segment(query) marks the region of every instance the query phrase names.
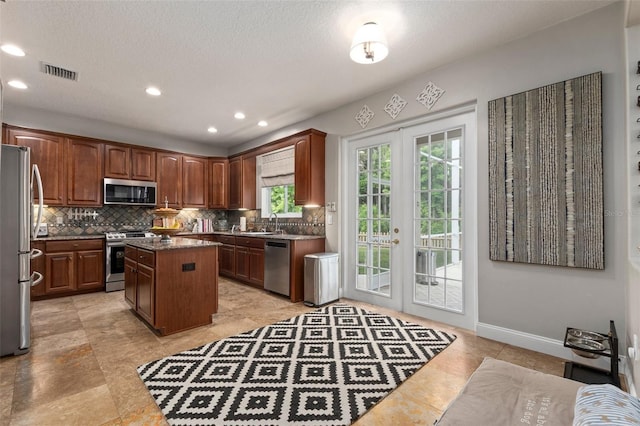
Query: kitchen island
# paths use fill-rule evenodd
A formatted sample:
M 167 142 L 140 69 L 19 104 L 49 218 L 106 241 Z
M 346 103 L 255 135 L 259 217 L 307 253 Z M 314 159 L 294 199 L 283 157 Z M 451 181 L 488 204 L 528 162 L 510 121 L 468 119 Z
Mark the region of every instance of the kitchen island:
M 161 242 L 159 238 L 127 241 L 125 249 L 125 300 L 137 314 L 161 335 L 171 334 L 211 323 L 213 314 L 217 312 L 218 304 L 218 247 L 221 243 L 175 237 L 167 242 Z

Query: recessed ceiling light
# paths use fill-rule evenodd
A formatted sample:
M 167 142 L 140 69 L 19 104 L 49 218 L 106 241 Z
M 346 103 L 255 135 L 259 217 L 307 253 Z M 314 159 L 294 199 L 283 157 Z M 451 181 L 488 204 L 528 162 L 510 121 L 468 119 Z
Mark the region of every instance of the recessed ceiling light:
M 6 53 L 14 56 L 18 56 L 20 57 L 25 56 L 25 52 L 19 47 L 15 45 L 9 44 L 5 44 L 1 46 L 0 45 L 0 49 Z
M 152 96 L 159 96 L 161 95 L 161 91 L 158 88 L 154 87 L 149 87 L 146 89 L 146 93 Z
M 245 114 L 241 112 L 236 112 L 234 115 L 235 118 L 238 119 L 243 119 L 245 118 Z
M 258 122 L 258 126 L 263 127 L 265 127 L 269 124 L 266 121 L 262 120 Z
M 23 82 L 19 80 L 12 80 L 8 82 L 9 87 L 10 86 L 19 89 L 27 89 L 27 85 Z
M 212 126 L 207 129 L 208 131 L 208 132 L 212 133 L 216 133 L 219 131 L 214 127 Z

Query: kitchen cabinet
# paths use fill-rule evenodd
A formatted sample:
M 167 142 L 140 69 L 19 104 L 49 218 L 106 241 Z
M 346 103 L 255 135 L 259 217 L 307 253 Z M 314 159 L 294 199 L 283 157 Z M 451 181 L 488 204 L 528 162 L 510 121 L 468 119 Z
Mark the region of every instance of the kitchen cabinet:
M 145 181 L 156 181 L 156 151 L 149 149 L 137 148 L 131 147 L 131 179 Z
M 6 128 L 5 135 L 7 135 L 5 143 L 21 146 L 29 147 L 31 152 L 31 165 L 37 164 L 42 178 L 44 198 L 43 199 L 44 204 L 55 206 L 64 205 L 66 202 L 66 192 L 65 141 L 64 137 L 44 132 L 22 130 L 11 128 Z
M 157 160 L 156 164 L 158 207 L 165 207 L 165 196 L 169 207 L 179 209 L 187 207 L 192 208 L 207 208 L 208 176 L 208 159 L 201 157 L 185 156 L 175 153 L 158 152 L 156 156 Z
M 226 277 L 238 280 L 258 288 L 263 288 L 264 282 L 264 244 L 265 240 L 263 238 L 221 235 L 216 235 L 214 240 L 223 244 L 219 248 L 219 269 L 220 274 Z
M 248 279 L 249 283 L 257 287 L 262 288 L 264 287 L 264 246 L 261 248 L 249 248 L 249 275 Z
M 154 252 L 142 249 L 125 246 L 125 300 L 131 307 L 135 311 L 150 324 L 153 325 L 155 321 L 154 309 L 155 305 L 154 301 L 155 293 L 155 256 Z
M 102 196 L 103 160 L 103 144 L 98 142 L 86 139 L 78 139 L 68 138 L 67 143 L 67 205 L 74 206 L 102 206 L 103 201 Z
M 264 244 L 265 240 L 261 238 L 245 237 L 235 237 L 236 270 L 236 274 L 235 278 L 256 287 L 263 288 L 264 280 Z
M 208 184 L 209 179 L 208 173 L 208 160 L 205 158 L 186 156 L 182 156 L 182 207 L 193 208 L 208 208 L 207 200 Z
M 104 144 L 104 177 L 112 178 L 138 180 L 145 181 L 155 181 L 156 177 L 156 164 L 155 151 L 148 149 L 136 148 L 123 145 Z
M 168 202 L 168 207 L 176 208 L 178 209 L 182 208 L 182 155 L 173 153 L 158 152 L 156 156 L 157 160 L 156 173 L 157 171 L 157 202 L 159 207 L 165 207 L 165 198 Z
M 93 291 L 99 291 L 104 289 L 104 241 L 100 239 L 90 239 L 86 240 L 59 240 L 34 243 L 34 248 L 44 247 L 44 256 L 31 262 L 43 262 L 44 265 L 33 266 L 38 271 L 44 273 L 44 285 L 42 289 L 32 288 L 32 299 L 43 298 L 57 295 L 62 296 Z
M 219 159 L 209 159 L 209 190 L 208 192 L 209 208 L 214 209 L 227 209 L 229 206 L 229 160 L 221 158 Z
M 179 246 L 181 238 L 176 237 L 171 250 L 165 250 L 166 246 L 161 243 L 129 243 L 125 248 L 125 300 L 138 315 L 162 335 L 170 334 L 211 323 L 213 314 L 217 312 L 218 280 L 217 245 L 197 246 L 187 245 L 183 248 Z
M 219 235 L 215 237 L 215 241 L 222 243 L 218 250 L 219 268 L 219 273 L 224 276 L 231 278 L 235 278 L 236 274 L 236 267 L 235 244 L 235 237 Z
M 214 235 L 215 241 L 222 243 L 218 250 L 218 261 L 220 264 L 220 275 L 240 281 L 258 288 L 263 288 L 264 284 L 264 239 L 260 238 L 225 235 Z
M 236 264 L 236 270 L 235 279 L 249 284 L 255 287 L 262 288 L 264 287 L 264 249 L 246 247 L 237 245 L 235 248 Z
M 245 156 L 235 157 L 229 160 L 229 209 L 247 209 L 251 210 L 256 208 L 256 158 L 254 154 L 253 156 Z
M 104 177 L 123 179 L 130 179 L 131 157 L 131 149 L 125 146 L 105 144 L 104 147 Z
M 319 206 L 323 206 L 325 201 L 325 134 L 314 130 L 310 130 L 305 134 L 297 135 L 292 138 L 295 149 L 295 205 Z
M 125 283 L 124 294 L 125 302 L 129 304 L 131 308 L 135 310 L 137 305 L 137 264 L 136 249 L 127 247 L 125 247 L 125 264 L 124 277 Z
M 215 235 L 215 240 L 223 244 L 219 249 L 220 275 L 240 281 L 258 288 L 264 288 L 264 271 L 265 267 L 264 252 L 265 239 L 260 237 L 249 237 L 225 235 Z M 289 271 L 290 301 L 295 302 L 303 301 L 304 296 L 304 255 L 325 252 L 325 238 L 311 238 L 309 239 L 290 239 L 290 264 Z M 277 239 L 277 236 L 271 235 L 268 239 Z
M 304 255 L 325 252 L 325 238 L 318 239 L 292 240 L 290 244 L 290 298 L 291 302 L 299 302 L 304 300 Z

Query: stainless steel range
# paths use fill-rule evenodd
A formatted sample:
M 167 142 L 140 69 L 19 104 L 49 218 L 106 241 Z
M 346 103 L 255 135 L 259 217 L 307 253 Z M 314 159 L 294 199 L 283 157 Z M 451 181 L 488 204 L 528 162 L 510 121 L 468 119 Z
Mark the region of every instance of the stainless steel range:
M 153 238 L 157 236 L 150 232 L 138 231 L 130 232 L 109 232 L 105 234 L 106 238 L 106 265 L 105 269 L 106 273 L 105 286 L 106 292 L 116 291 L 125 289 L 124 288 L 125 255 L 124 251 L 127 240 L 131 240 Z

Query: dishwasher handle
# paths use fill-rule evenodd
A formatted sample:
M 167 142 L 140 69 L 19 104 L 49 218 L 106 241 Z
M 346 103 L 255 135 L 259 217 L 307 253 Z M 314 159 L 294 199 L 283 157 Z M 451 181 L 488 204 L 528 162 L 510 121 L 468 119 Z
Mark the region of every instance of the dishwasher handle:
M 287 248 L 288 248 L 289 245 L 288 242 L 276 241 L 268 241 L 264 244 L 268 247 Z

